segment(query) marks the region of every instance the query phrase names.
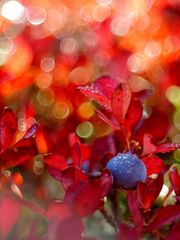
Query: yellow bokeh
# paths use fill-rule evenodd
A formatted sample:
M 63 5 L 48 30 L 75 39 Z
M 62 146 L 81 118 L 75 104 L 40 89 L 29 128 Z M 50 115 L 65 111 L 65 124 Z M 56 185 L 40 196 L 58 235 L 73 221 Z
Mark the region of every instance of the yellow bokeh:
M 83 103 L 79 106 L 78 111 L 79 114 L 82 118 L 87 119 L 91 118 L 94 114 L 93 104 L 92 106 L 91 102 L 85 102 Z

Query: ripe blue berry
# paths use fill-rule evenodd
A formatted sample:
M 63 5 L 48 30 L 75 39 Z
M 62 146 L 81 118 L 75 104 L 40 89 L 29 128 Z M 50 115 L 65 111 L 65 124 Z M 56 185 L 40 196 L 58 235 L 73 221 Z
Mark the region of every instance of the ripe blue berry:
M 129 188 L 133 188 L 136 187 L 138 181 L 139 182 L 144 181 L 146 178 L 146 167 L 142 161 L 137 157 L 137 155 L 130 153 L 119 153 L 118 155 L 114 157 L 107 163 L 106 167 L 109 169 L 113 176 L 115 184 L 119 187 Z

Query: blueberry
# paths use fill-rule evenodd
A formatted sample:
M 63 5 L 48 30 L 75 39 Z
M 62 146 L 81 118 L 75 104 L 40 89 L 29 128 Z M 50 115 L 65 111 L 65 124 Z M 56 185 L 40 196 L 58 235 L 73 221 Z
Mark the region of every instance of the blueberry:
M 141 182 L 145 180 L 146 178 L 146 167 L 142 161 L 134 154 L 127 152 L 129 153 L 120 153 L 109 161 L 106 166 L 110 171 L 112 173 L 115 184 L 119 187 L 129 188 L 133 188 L 136 187 L 137 183 L 137 182 Z
M 93 166 L 93 169 L 90 169 L 90 161 L 88 160 L 86 160 L 82 165 L 81 169 L 89 176 L 91 176 L 95 177 L 100 176 L 99 166 L 97 165 Z
M 82 170 L 86 172 L 87 174 L 89 171 L 89 167 L 90 163 L 89 160 L 86 160 L 82 165 Z

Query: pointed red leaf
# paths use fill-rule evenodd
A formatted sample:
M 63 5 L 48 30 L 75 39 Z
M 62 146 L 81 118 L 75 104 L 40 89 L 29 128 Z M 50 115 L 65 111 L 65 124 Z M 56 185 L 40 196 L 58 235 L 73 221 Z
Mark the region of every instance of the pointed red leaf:
M 114 131 L 118 130 L 120 127 L 119 123 L 116 121 L 116 119 L 111 118 L 113 117 L 109 118 L 104 114 L 100 111 L 96 109 L 97 110 L 95 110 L 99 118 L 112 128 Z
M 111 108 L 111 101 L 112 95 L 114 91 L 118 85 L 118 81 L 117 80 L 107 76 L 103 76 L 99 78 L 90 86 L 84 86 L 78 87 L 81 93 L 90 98 L 98 103 L 103 107 L 106 109 L 110 110 Z
M 124 82 L 122 83 L 120 83 L 113 93 L 112 100 L 111 105 L 112 103 L 112 111 L 114 116 L 120 124 L 122 123 L 124 119 L 130 104 L 131 98 L 131 91 L 129 86 L 128 83 Z
M 145 210 L 149 210 L 154 202 L 157 198 L 162 188 L 163 184 L 163 175 L 161 174 L 160 173 L 156 179 L 152 179 L 148 178 L 146 182 L 147 183 L 140 182 L 138 183 L 137 188 L 137 194 L 138 200 L 141 205 Z
M 169 232 L 167 236 L 166 240 L 179 240 L 180 232 L 180 222 L 178 223 L 173 226 L 172 227 Z
M 73 167 L 68 167 L 68 168 L 62 171 L 61 176 L 61 183 L 65 191 L 66 190 L 73 184 L 77 184 L 76 183 L 88 181 L 88 176 L 80 169 Z
M 151 221 L 148 227 L 147 226 L 147 231 L 152 231 L 154 229 L 160 228 L 164 226 L 166 224 L 170 224 L 176 221 L 179 221 L 180 219 L 180 205 L 169 205 L 160 209 L 156 212 L 151 220 Z
M 11 143 L 15 134 L 15 133 L 17 129 L 17 120 L 14 114 L 11 109 L 7 108 L 6 107 L 1 118 L 0 123 L 0 140 L 1 146 L 5 149 L 7 149 Z
M 111 77 L 107 76 L 103 76 L 97 79 L 96 80 L 94 84 L 96 88 L 108 98 L 111 99 L 114 91 L 117 87 L 119 83 L 117 80 L 118 79 L 114 79 Z
M 155 153 L 156 151 L 156 146 L 154 142 L 153 141 L 152 136 L 148 134 L 144 134 L 143 141 L 143 151 L 142 156 L 149 155 L 147 154 Z
M 180 196 L 180 174 L 179 176 L 177 166 L 175 166 L 172 168 L 171 169 L 169 173 L 169 178 L 172 186 L 177 196 Z
M 139 208 L 139 204 L 137 199 L 137 195 L 135 191 L 129 190 L 128 193 L 128 206 L 133 219 L 134 224 L 136 229 L 136 231 L 138 235 L 142 232 L 143 224 L 143 217 L 141 212 Z
M 106 109 L 111 109 L 111 102 L 109 98 L 104 95 L 103 94 L 101 91 L 94 86 L 80 86 L 82 87 L 78 87 L 78 88 L 82 94 L 83 94 L 93 100 L 100 104 L 100 105 Z
M 170 143 L 163 143 L 165 144 L 160 144 L 156 146 L 156 153 L 162 153 L 169 152 L 173 151 L 177 149 L 180 149 L 180 144 Z
M 141 119 L 143 111 L 143 108 L 141 103 L 139 99 L 133 98 L 132 98 L 128 109 L 126 114 L 124 124 L 127 132 L 131 132 L 138 124 Z
M 146 134 L 144 135 L 143 144 L 143 151 L 142 156 L 152 153 L 164 153 L 173 151 L 180 148 L 180 144 L 169 143 L 157 144 L 153 141 L 153 139 L 151 135 Z
M 147 171 L 147 176 L 151 175 L 152 174 L 158 174 L 162 172 L 164 170 L 165 166 L 165 165 L 161 158 L 160 158 L 155 155 L 149 155 L 143 158 L 141 158 L 145 164 Z

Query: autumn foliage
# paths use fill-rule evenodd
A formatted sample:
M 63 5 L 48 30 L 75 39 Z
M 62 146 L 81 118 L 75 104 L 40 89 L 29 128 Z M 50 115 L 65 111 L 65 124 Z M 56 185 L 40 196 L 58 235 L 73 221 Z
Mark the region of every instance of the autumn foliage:
M 180 98 L 179 81 L 180 73 L 179 52 L 179 33 L 180 10 L 178 1 L 129 1 L 102 0 L 88 1 L 88 5 L 82 0 L 77 2 L 65 1 L 40 1 L 36 4 L 31 1 L 9 1 L 1 3 L 0 22 L 1 30 L 0 43 L 0 240 L 112 240 L 138 240 L 143 239 L 178 240 L 180 235 L 180 178 L 179 157 L 180 145 L 179 140 Z M 120 3 L 124 11 L 118 11 Z

